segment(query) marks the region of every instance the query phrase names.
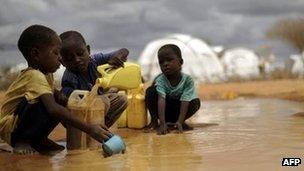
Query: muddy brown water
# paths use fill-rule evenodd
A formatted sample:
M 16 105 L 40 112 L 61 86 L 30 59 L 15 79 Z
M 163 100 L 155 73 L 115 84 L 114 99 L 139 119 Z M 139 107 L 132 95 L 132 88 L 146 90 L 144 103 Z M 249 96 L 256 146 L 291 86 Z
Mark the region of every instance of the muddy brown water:
M 118 129 L 114 131 L 123 137 L 127 145 L 127 150 L 126 154 L 120 154 L 107 158 L 103 158 L 100 151 L 63 151 L 53 156 L 31 155 L 22 156 L 0 151 L 0 170 L 91 170 L 193 170 L 304 170 L 304 117 L 294 117 L 293 114 L 304 111 L 304 103 L 283 100 L 267 99 L 237 99 L 230 101 L 207 101 L 202 103 L 203 105 L 201 109 L 189 122 L 196 128 L 192 131 L 189 131 L 182 134 L 171 133 L 164 136 L 159 136 L 154 133 L 144 133 L 138 130 Z M 302 159 L 302 164 L 297 167 L 281 167 L 283 157 L 298 157 Z

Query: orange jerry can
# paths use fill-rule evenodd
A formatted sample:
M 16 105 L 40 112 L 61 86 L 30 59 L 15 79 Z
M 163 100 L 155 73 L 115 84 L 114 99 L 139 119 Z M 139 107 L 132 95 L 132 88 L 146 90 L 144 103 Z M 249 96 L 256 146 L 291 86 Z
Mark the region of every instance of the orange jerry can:
M 97 90 L 93 88 L 92 92 L 81 90 L 76 90 L 70 95 L 68 103 L 68 108 L 72 114 L 79 119 L 87 123 L 94 124 L 104 124 L 105 106 L 104 102 L 101 96 L 97 95 Z M 89 149 L 97 149 L 101 147 L 101 144 L 82 131 L 67 124 L 67 148 L 72 150 L 75 149 L 82 149 L 80 150 Z

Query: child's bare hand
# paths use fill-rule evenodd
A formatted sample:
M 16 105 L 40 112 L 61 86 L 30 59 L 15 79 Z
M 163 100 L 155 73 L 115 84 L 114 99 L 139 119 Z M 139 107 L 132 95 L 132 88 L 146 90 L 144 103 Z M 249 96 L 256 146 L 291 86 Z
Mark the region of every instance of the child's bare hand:
M 127 57 L 129 53 L 128 49 L 124 48 L 123 48 L 119 50 L 115 53 L 115 56 L 111 57 L 108 62 L 111 66 L 112 65 L 117 68 L 120 67 L 124 67 L 124 62 L 126 62 L 127 58 Z
M 116 68 L 123 67 L 124 67 L 124 60 L 119 57 L 121 56 L 115 56 L 111 58 L 108 60 L 108 63 Z
M 168 127 L 166 123 L 161 123 L 157 131 L 157 134 L 160 135 L 164 135 L 168 133 Z
M 174 125 L 174 126 L 178 131 L 178 133 L 183 133 L 183 127 L 181 123 L 180 122 L 176 122 Z
M 100 124 L 101 125 L 97 124 L 94 124 L 96 125 L 91 125 L 91 127 L 90 136 L 91 136 L 98 141 L 102 143 L 102 142 L 106 141 L 114 135 L 104 126 Z

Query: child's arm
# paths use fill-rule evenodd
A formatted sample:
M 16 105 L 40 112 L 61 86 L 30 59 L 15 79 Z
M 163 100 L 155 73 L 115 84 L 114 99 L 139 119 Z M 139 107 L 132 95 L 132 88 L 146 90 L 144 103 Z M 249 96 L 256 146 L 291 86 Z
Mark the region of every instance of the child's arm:
M 81 130 L 88 134 L 95 139 L 100 142 L 104 142 L 103 141 L 108 139 L 111 137 L 112 133 L 107 130 L 100 125 L 87 124 L 73 116 L 66 108 L 56 103 L 53 95 L 51 94 L 45 94 L 40 96 L 40 98 L 44 104 L 47 108 L 47 112 L 51 115 L 53 116 L 61 122 L 72 125 L 72 126 Z
M 54 97 L 56 102 L 61 105 L 65 107 L 66 106 L 68 101 L 68 97 L 62 92 L 56 89 L 54 91 Z
M 184 123 L 186 114 L 188 110 L 189 104 L 189 102 L 187 101 L 181 101 L 181 104 L 179 117 L 177 122 L 175 123 L 179 132 L 182 133 L 183 131 L 182 124 Z
M 99 65 L 105 64 L 107 63 L 116 67 L 120 67 L 123 66 L 123 62 L 125 62 L 129 53 L 128 49 L 124 48 L 123 48 L 116 51 L 108 53 L 105 54 L 101 53 L 94 54 L 91 56 L 94 61 L 95 59 L 96 64 Z
M 178 120 L 175 124 L 179 132 L 182 133 L 183 129 L 182 126 L 185 120 L 185 117 L 187 113 L 189 107 L 189 103 L 194 96 L 196 96 L 194 84 L 194 82 L 190 76 L 187 76 L 184 85 L 185 88 L 182 95 L 181 96 L 180 100 L 181 100 L 180 112 Z
M 160 126 L 158 130 L 158 133 L 159 135 L 168 133 L 168 129 L 165 119 L 165 112 L 166 102 L 164 98 L 162 96 L 158 95 L 158 113 L 160 121 Z

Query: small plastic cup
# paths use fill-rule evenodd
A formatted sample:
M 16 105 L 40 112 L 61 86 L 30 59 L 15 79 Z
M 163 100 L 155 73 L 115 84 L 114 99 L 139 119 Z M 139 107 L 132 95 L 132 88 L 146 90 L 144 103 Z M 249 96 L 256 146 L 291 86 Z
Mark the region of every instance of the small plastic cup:
M 108 157 L 114 155 L 112 154 L 124 153 L 126 148 L 126 146 L 123 140 L 120 136 L 116 135 L 112 136 L 109 140 L 102 144 L 102 147 L 105 154 L 105 157 Z

